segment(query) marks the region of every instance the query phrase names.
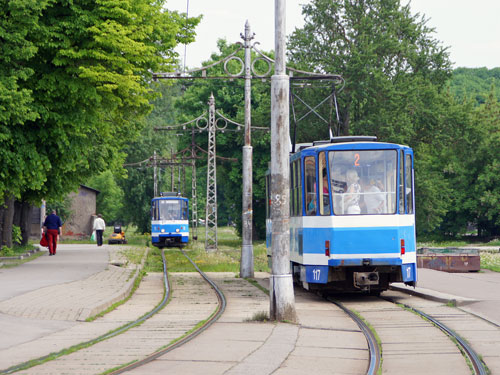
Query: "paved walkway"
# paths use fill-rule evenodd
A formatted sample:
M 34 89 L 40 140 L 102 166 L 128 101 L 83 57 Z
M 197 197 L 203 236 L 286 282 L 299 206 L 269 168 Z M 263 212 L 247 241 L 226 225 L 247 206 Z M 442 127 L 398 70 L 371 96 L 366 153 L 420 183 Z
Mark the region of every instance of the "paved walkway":
M 55 257 L 44 256 L 13 269 L 0 269 L 0 369 L 54 352 L 94 338 L 138 318 L 158 304 L 163 294 L 161 274 L 148 274 L 132 298 L 112 312 L 92 322 L 84 322 L 84 318 L 92 315 L 127 295 L 132 285 L 136 269 L 124 263 L 120 255 L 121 246 L 61 245 Z M 301 374 L 312 371 L 315 375 L 330 374 L 334 368 L 336 374 L 365 374 L 368 354 L 364 337 L 355 324 L 337 307 L 299 289 L 295 296 L 299 325 L 255 322 L 255 316 L 269 311 L 268 295 L 231 273 L 209 274 L 224 292 L 228 301 L 226 311 L 218 321 L 194 340 L 168 353 L 147 365 L 131 372 L 137 374 L 165 373 L 165 366 L 173 373 L 194 374 Z M 193 273 L 171 275 L 173 284 L 171 301 L 159 314 L 125 334 L 22 372 L 26 374 L 97 374 L 116 366 L 142 358 L 166 345 L 209 317 L 215 308 L 215 294 Z M 425 307 L 443 316 L 443 301 L 454 299 L 462 301 L 467 309 L 474 307 L 477 313 L 496 319 L 493 306 L 498 300 L 499 274 L 488 273 L 468 274 L 447 274 L 430 270 L 420 270 L 419 292 L 441 301 Z M 466 336 L 486 357 L 493 374 L 500 374 L 500 348 L 499 328 L 469 316 L 450 321 L 460 333 L 466 327 L 478 327 L 479 331 L 470 328 Z M 387 342 L 395 342 L 383 323 L 378 325 Z M 255 278 L 263 285 L 267 285 L 268 274 L 258 273 Z M 397 344 L 388 352 L 395 361 L 399 357 Z M 384 366 L 384 373 L 400 374 L 396 364 L 392 371 Z M 395 313 L 389 308 L 379 314 L 388 318 Z M 378 322 L 377 313 L 367 309 L 361 314 L 373 316 Z M 420 301 L 403 294 L 397 297 L 409 301 Z M 453 316 L 454 309 L 445 306 L 447 314 Z M 432 373 L 421 366 L 422 373 Z

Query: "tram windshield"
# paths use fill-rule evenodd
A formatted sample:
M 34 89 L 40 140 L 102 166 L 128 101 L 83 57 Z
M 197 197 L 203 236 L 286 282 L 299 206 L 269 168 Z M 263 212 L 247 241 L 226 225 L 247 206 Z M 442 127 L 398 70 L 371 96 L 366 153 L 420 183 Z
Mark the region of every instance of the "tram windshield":
M 187 201 L 183 200 L 167 200 L 163 199 L 161 200 L 155 200 L 153 206 L 153 220 L 187 220 L 188 218 Z
M 396 187 L 397 165 L 397 150 L 355 150 L 353 151 L 329 151 L 330 182 L 332 190 L 333 211 L 335 215 L 380 214 L 396 214 Z

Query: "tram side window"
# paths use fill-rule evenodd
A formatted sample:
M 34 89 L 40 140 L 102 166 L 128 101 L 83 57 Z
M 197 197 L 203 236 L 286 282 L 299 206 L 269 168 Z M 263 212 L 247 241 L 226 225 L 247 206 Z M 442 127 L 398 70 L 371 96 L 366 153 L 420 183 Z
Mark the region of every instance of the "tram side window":
M 309 156 L 304 158 L 304 175 L 305 179 L 304 184 L 305 184 L 304 188 L 306 207 L 306 215 L 311 216 L 316 214 L 317 201 L 316 198 L 316 164 L 314 156 Z
M 297 195 L 296 193 L 297 199 L 297 214 L 298 216 L 302 216 L 302 177 L 301 170 L 300 159 L 295 162 L 296 164 L 296 174 L 297 180 L 296 178 L 297 184 Z
M 183 200 L 182 203 L 182 214 L 181 219 L 184 220 L 188 220 L 188 202 Z
M 299 187 L 298 189 L 299 183 L 298 176 L 299 160 L 295 160 L 291 165 L 291 171 L 290 178 L 291 182 L 290 197 L 290 212 L 291 216 L 298 216 L 301 208 L 299 205 Z
M 269 219 L 270 217 L 270 204 L 271 200 L 270 193 L 270 175 L 266 175 L 266 218 Z
M 295 193 L 294 184 L 294 172 L 293 174 L 294 168 L 293 164 L 294 163 L 290 164 L 290 176 L 289 184 L 290 182 L 289 197 L 289 204 L 290 216 L 294 216 L 294 191 Z
M 330 197 L 329 190 L 327 169 L 326 160 L 326 152 L 321 152 L 318 159 L 319 173 L 319 184 L 320 198 L 321 196 L 320 203 L 320 215 L 330 215 Z
M 412 156 L 409 154 L 406 155 L 405 168 L 405 179 L 406 189 L 407 213 L 412 215 L 413 211 L 413 184 L 412 161 Z
M 405 204 L 404 183 L 404 155 L 402 149 L 400 152 L 399 177 L 399 213 L 404 215 L 405 211 Z

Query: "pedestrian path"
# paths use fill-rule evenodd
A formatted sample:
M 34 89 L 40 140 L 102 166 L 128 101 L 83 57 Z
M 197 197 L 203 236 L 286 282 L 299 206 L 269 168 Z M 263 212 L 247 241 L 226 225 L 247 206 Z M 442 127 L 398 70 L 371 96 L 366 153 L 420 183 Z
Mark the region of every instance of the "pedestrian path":
M 102 246 L 62 245 L 55 257 L 44 256 L 12 270 L 0 270 L 0 283 L 13 289 L 0 291 L 0 370 L 98 337 L 142 316 L 153 309 L 163 298 L 162 274 L 151 273 L 144 278 L 139 288 L 128 301 L 111 312 L 91 322 L 84 320 L 128 295 L 138 268 L 126 263 L 120 253 L 121 246 Z M 135 374 L 164 374 L 167 367 L 171 373 L 214 375 L 225 374 L 270 374 L 285 375 L 312 372 L 316 375 L 330 374 L 333 368 L 336 374 L 365 374 L 368 362 L 368 352 L 365 338 L 355 323 L 337 307 L 302 289 L 295 289 L 295 303 L 299 324 L 263 322 L 258 318 L 269 313 L 269 299 L 266 293 L 232 273 L 208 273 L 226 295 L 227 308 L 219 320 L 193 340 L 173 350 L 144 366 L 130 371 Z M 162 311 L 142 324 L 121 335 L 24 371 L 21 374 L 98 374 L 124 364 L 139 360 L 164 347 L 210 317 L 217 303 L 214 291 L 195 273 L 175 273 L 170 275 L 172 283 L 172 299 Z M 466 335 L 495 372 L 500 369 L 498 327 L 472 317 L 460 311 L 442 305 L 444 301 L 461 297 L 472 300 L 463 308 L 474 306 L 479 302 L 497 301 L 483 292 L 476 293 L 477 299 L 471 298 L 471 291 L 478 285 L 488 288 L 497 288 L 497 275 L 436 275 L 425 271 L 420 273 L 423 294 L 434 298 L 438 291 L 443 299 L 425 306 L 459 330 L 465 329 Z M 412 345 L 395 339 L 380 322 L 378 329 L 394 346 L 387 346 L 386 356 L 395 364 L 391 373 L 398 373 L 399 347 Z M 256 273 L 256 280 L 268 289 L 269 273 Z M 387 309 L 380 312 L 389 322 L 395 311 Z M 360 306 L 362 315 L 374 316 L 378 313 Z M 400 293 L 399 297 L 410 302 L 416 298 Z M 420 321 L 411 324 L 418 334 Z M 431 344 L 422 344 L 419 350 L 424 352 Z M 459 362 L 455 357 L 456 347 L 449 354 Z M 455 282 L 464 289 L 457 292 Z M 440 277 L 448 281 L 439 283 Z

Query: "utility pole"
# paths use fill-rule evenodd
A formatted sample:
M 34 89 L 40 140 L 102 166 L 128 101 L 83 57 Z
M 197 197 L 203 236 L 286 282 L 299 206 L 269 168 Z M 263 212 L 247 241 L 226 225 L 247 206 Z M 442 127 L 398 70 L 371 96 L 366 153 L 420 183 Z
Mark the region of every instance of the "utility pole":
M 208 142 L 207 182 L 207 200 L 206 204 L 205 239 L 205 248 L 207 252 L 212 252 L 217 250 L 217 197 L 216 174 L 216 143 L 215 134 L 216 130 L 215 115 L 215 100 L 212 93 L 209 99 L 209 116 L 208 127 L 209 131 Z
M 157 179 L 158 181 L 157 172 L 157 165 L 156 161 L 157 161 L 156 155 L 156 151 L 155 149 L 153 158 L 154 162 L 154 191 L 153 193 L 154 197 L 158 197 L 158 186 Z
M 250 41 L 252 40 L 254 35 L 250 31 L 250 26 L 247 20 L 245 24 L 244 45 L 244 56 L 245 78 L 244 92 L 245 104 L 245 117 L 244 138 L 245 142 L 243 147 L 242 162 L 243 191 L 242 204 L 242 243 L 240 267 L 240 277 L 245 278 L 254 278 L 254 266 L 252 236 L 253 211 L 252 200 L 253 195 L 252 172 L 252 156 L 253 150 L 251 144 L 251 45 Z
M 286 73 L 285 16 L 285 10 L 286 0 L 275 0 L 275 73 L 271 79 L 271 210 L 272 232 L 272 266 L 270 282 L 270 316 L 271 320 L 296 322 L 297 318 L 296 314 L 292 276 L 290 270 L 290 244 L 289 221 L 289 149 L 290 145 L 289 128 L 289 77 Z

